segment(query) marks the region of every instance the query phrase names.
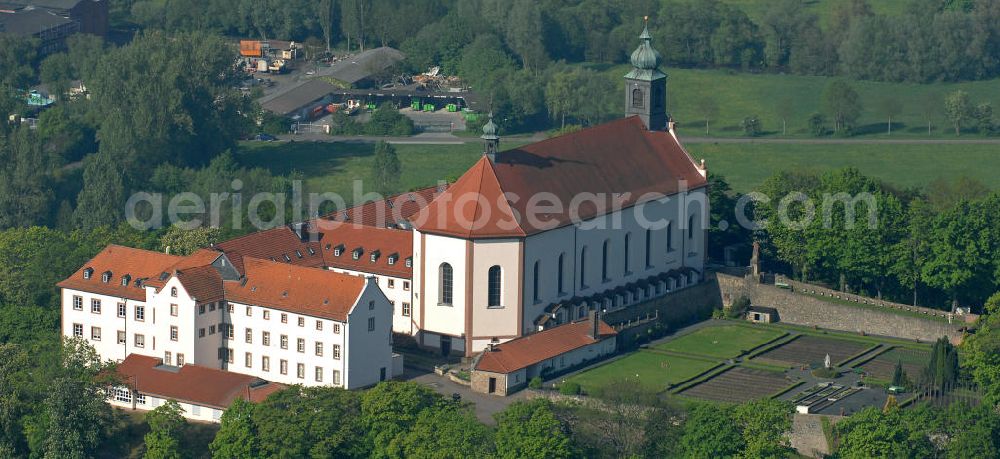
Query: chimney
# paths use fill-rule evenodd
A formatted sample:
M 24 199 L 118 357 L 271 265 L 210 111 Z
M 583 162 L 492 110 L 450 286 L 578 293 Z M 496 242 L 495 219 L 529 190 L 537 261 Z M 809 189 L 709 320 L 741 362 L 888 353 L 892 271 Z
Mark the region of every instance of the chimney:
M 167 245 L 164 249 L 164 253 L 168 255 L 170 255 L 171 250 L 171 246 Z
M 308 224 L 303 222 L 294 223 L 290 226 L 293 231 L 301 241 L 306 241 L 308 237 Z
M 596 340 L 600 339 L 599 322 L 599 312 L 596 310 L 589 312 L 588 317 L 589 315 L 590 324 L 591 328 L 588 334 L 592 339 Z

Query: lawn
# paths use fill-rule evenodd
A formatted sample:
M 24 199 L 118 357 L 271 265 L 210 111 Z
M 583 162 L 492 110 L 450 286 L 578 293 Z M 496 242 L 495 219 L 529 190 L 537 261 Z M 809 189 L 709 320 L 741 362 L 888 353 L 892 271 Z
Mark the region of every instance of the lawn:
M 592 391 L 622 378 L 632 379 L 637 378 L 642 386 L 650 390 L 659 391 L 666 389 L 668 385 L 682 382 L 698 375 L 710 369 L 719 363 L 710 361 L 669 355 L 647 350 L 640 350 L 624 357 L 575 375 L 566 379 L 580 384 L 587 391 Z
M 725 359 L 736 357 L 742 353 L 779 337 L 783 332 L 767 328 L 754 328 L 736 325 L 723 325 L 698 329 L 691 333 L 666 342 L 654 348 L 687 354 L 694 354 L 712 358 Z
M 662 69 L 668 74 L 668 110 L 678 122 L 678 131 L 681 136 L 706 136 L 702 101 L 709 99 L 715 102 L 717 113 L 709 119 L 709 135 L 717 137 L 744 136 L 740 123 L 745 117 L 756 116 L 760 120 L 764 136 L 770 137 L 813 138 L 808 129 L 808 119 L 813 113 L 822 111 L 822 92 L 835 77 L 736 72 L 727 70 L 682 69 L 666 66 Z M 914 84 L 847 80 L 858 93 L 864 107 L 855 127 L 856 138 L 901 138 L 928 139 L 928 121 L 924 113 L 931 112 L 932 138 L 955 138 L 953 128 L 946 119 L 943 102 L 944 96 L 958 89 L 966 91 L 974 103 L 989 102 L 996 106 L 1000 101 L 997 91 L 1000 80 L 952 83 Z M 897 99 L 902 105 L 902 112 L 893 118 L 892 136 L 887 135 L 887 118 L 879 109 L 882 99 Z M 603 69 L 612 81 L 619 82 L 628 69 L 626 64 Z M 782 135 L 782 113 L 787 123 L 786 134 Z M 976 138 L 976 134 L 963 134 L 960 138 Z
M 1000 146 L 979 144 L 904 144 L 882 145 L 860 144 L 768 144 L 688 143 L 686 147 L 696 159 L 705 159 L 709 171 L 723 175 L 735 190 L 742 192 L 754 191 L 770 176 L 782 170 L 791 170 L 820 172 L 847 167 L 857 167 L 862 173 L 879 178 L 898 187 L 921 187 L 937 179 L 952 180 L 962 176 L 978 179 L 992 189 L 1000 187 L 1000 162 L 997 157 Z
M 353 194 L 355 180 L 361 180 L 361 189 L 365 192 L 371 191 L 374 144 L 361 142 L 247 142 L 242 144 L 237 157 L 241 164 L 265 168 L 276 174 L 286 175 L 296 172 L 303 176 L 306 192 L 332 192 L 343 196 L 347 202 L 357 202 L 359 197 Z M 402 167 L 399 190 L 403 191 L 436 184 L 439 180 L 453 181 L 459 176 L 481 156 L 482 145 L 474 142 L 460 145 L 437 145 L 407 144 L 395 145 Z

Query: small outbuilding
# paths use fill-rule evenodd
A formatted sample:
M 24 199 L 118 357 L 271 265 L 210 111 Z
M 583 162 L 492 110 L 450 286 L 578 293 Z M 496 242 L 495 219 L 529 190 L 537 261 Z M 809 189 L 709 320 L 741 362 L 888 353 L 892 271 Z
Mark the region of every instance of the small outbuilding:
M 490 346 L 474 359 L 470 376 L 472 391 L 506 396 L 526 386 L 530 379 L 545 374 L 562 372 L 589 362 L 600 360 L 616 352 L 616 330 L 598 318 L 597 312 L 591 312 L 588 318 L 508 341 L 504 343 Z
M 773 323 L 779 320 L 778 310 L 772 307 L 754 306 L 750 306 L 746 314 L 746 319 L 751 322 L 756 323 Z

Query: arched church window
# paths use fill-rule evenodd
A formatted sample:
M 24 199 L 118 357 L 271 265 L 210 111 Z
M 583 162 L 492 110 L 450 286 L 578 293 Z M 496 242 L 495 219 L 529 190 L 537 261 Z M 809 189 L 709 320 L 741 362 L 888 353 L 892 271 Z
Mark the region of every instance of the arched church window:
M 439 303 L 443 305 L 451 305 L 453 301 L 453 269 L 449 263 L 442 263 L 439 267 L 439 277 L 440 281 L 439 296 Z
M 644 105 L 643 94 L 641 89 L 635 88 L 632 92 L 632 106 L 638 108 L 642 108 Z

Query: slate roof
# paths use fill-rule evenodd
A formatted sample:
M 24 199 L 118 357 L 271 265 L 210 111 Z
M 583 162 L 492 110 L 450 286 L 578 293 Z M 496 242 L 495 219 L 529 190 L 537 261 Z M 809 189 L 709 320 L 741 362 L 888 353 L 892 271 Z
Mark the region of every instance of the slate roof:
M 647 130 L 639 117 L 632 116 L 499 153 L 494 161 L 483 158 L 429 205 L 411 219 L 416 228 L 425 232 L 471 239 L 482 238 L 521 237 L 571 224 L 574 217 L 584 220 L 600 216 L 620 208 L 628 208 L 638 203 L 705 186 L 708 182 L 692 158 L 671 133 Z M 552 213 L 535 214 L 535 219 L 525 218 L 530 198 L 544 194 L 561 203 L 561 209 L 553 209 Z M 569 209 L 573 198 L 590 192 L 602 197 L 602 202 L 585 201 L 571 213 Z
M 59 27 L 74 22 L 69 19 L 62 17 L 55 13 L 42 9 L 25 9 L 10 13 L 0 13 L 0 32 L 8 33 L 23 36 L 31 36 L 39 33 L 43 31 Z
M 484 351 L 476 365 L 475 370 L 499 373 L 510 373 L 558 356 L 579 348 L 596 343 L 615 336 L 617 332 L 610 326 L 599 319 L 599 329 L 600 339 L 595 339 L 590 336 L 591 323 L 589 318 L 579 321 L 559 326 L 502 343 L 493 347 L 493 350 Z
M 328 95 L 337 88 L 333 85 L 321 79 L 315 78 L 307 81 L 286 91 L 267 97 L 261 99 L 260 102 L 262 108 L 271 112 L 282 115 L 286 115 L 295 111 Z
M 333 64 L 328 72 L 324 72 L 324 74 L 348 84 L 354 84 L 404 59 L 405 55 L 396 49 L 388 47 L 380 47 L 365 51 L 349 59 L 342 60 Z
M 238 398 L 255 402 L 263 401 L 269 394 L 287 387 L 281 384 L 269 382 L 256 377 L 197 365 L 165 366 L 159 358 L 130 354 L 117 367 L 117 372 L 125 384 L 143 394 L 220 409 L 225 409 Z

